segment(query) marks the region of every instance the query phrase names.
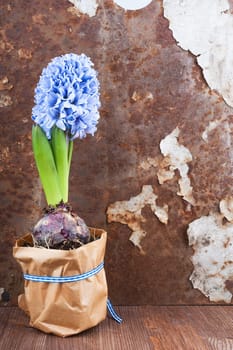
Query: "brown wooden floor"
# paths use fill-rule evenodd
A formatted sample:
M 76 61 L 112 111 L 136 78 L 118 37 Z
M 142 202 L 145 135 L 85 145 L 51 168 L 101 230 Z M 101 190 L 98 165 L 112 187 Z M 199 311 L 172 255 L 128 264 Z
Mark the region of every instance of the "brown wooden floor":
M 22 311 L 15 307 L 0 308 L 0 350 L 49 350 L 53 349 L 60 350 L 113 350 L 184 350 L 193 350 L 216 349 L 233 350 L 233 307 L 229 306 L 143 306 L 136 307 L 119 307 L 115 309 L 123 317 L 124 321 L 120 326 L 110 318 L 108 318 L 98 326 L 79 335 L 66 338 L 61 338 L 51 335 L 47 335 L 39 331 L 28 326 L 28 320 Z

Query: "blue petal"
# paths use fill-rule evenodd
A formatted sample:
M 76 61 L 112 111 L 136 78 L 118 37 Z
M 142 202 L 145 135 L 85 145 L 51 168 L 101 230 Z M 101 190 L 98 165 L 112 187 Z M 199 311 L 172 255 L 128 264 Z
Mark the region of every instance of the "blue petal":
M 51 132 L 51 128 L 55 125 L 71 134 L 73 139 L 77 137 L 81 138 L 85 137 L 88 133 L 93 135 L 96 130 L 99 118 L 98 109 L 100 107 L 99 90 L 99 83 L 96 71 L 92 68 L 93 64 L 88 56 L 83 54 L 78 55 L 72 53 L 54 58 L 42 72 L 41 76 L 35 91 L 35 105 L 32 111 L 32 119 L 43 128 L 48 138 L 50 138 Z

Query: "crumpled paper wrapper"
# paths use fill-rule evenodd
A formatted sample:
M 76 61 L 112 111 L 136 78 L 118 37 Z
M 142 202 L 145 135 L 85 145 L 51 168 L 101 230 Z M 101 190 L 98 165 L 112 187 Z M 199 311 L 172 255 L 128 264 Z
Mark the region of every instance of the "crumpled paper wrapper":
M 24 289 L 24 293 L 18 297 L 19 307 L 25 311 L 30 317 L 30 325 L 46 333 L 52 333 L 64 337 L 79 333 L 96 325 L 106 318 L 107 310 L 107 283 L 104 269 L 93 276 L 83 280 L 75 282 L 57 283 L 37 282 L 25 280 Z M 32 243 L 32 238 L 30 234 L 24 236 L 17 240 L 13 250 L 13 255 L 22 268 L 24 274 L 28 274 L 42 276 L 63 277 L 72 276 L 85 273 L 97 267 L 104 259 L 107 237 L 107 233 L 100 229 L 90 228 L 91 235 L 97 239 L 79 248 L 72 250 L 60 250 L 31 247 L 24 247 L 25 243 Z

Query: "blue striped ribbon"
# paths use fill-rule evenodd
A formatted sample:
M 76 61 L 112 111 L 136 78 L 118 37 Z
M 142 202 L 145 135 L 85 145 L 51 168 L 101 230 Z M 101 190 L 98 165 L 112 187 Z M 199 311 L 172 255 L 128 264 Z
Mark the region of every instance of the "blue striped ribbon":
M 28 281 L 38 282 L 57 283 L 77 282 L 93 276 L 99 272 L 104 268 L 104 262 L 103 262 L 98 265 L 98 266 L 91 270 L 82 274 L 72 276 L 64 277 L 43 276 L 34 275 L 28 274 L 24 274 L 24 279 Z M 107 299 L 107 308 L 109 312 L 113 319 L 119 323 L 123 322 L 122 321 L 121 317 L 116 313 L 109 299 Z
M 113 308 L 113 307 L 109 299 L 107 301 L 107 307 L 109 312 L 113 319 L 119 323 L 119 324 L 122 323 L 123 320 L 122 319 L 115 311 Z
M 58 283 L 73 282 L 80 281 L 93 276 L 102 270 L 104 266 L 104 262 L 103 262 L 100 264 L 95 268 L 89 271 L 82 274 L 72 276 L 64 277 L 43 276 L 32 275 L 28 274 L 24 274 L 24 279 L 29 281 L 40 282 L 47 282 Z

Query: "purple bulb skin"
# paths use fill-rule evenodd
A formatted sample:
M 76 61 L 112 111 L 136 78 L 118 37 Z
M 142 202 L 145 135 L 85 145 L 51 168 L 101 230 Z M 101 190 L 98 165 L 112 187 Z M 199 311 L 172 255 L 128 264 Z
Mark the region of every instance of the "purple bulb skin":
M 32 234 L 34 243 L 35 246 L 39 246 L 49 248 L 57 248 L 62 245 L 69 246 L 80 246 L 89 242 L 90 240 L 90 232 L 88 228 L 83 219 L 82 219 L 77 215 L 63 208 L 57 208 L 52 211 L 45 214 L 37 223 L 34 227 Z

